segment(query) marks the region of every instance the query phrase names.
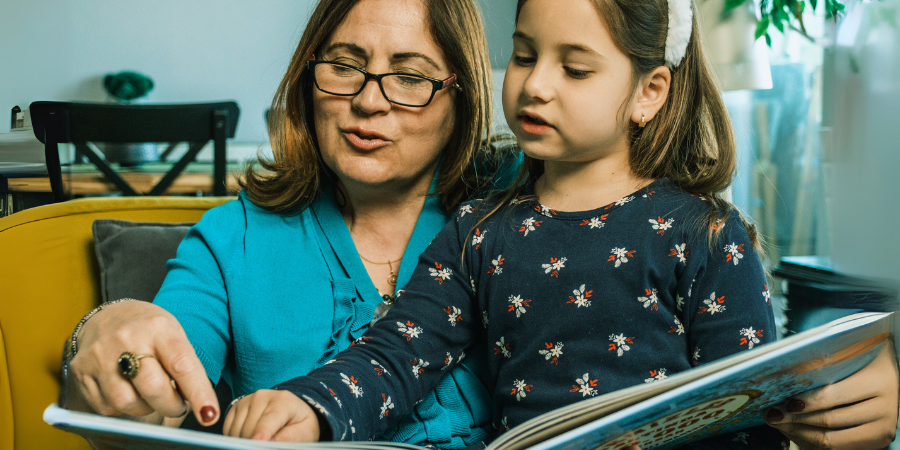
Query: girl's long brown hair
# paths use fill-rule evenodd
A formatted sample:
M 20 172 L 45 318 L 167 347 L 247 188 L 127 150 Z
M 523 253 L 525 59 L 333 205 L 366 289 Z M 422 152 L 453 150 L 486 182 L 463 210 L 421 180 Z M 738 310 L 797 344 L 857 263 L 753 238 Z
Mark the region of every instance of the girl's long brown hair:
M 692 3 L 694 9 L 692 35 L 685 56 L 680 65 L 673 69 L 668 98 L 655 118 L 643 128 L 630 122 L 630 137 L 629 166 L 638 177 L 655 179 L 664 177 L 688 192 L 702 196 L 710 201 L 711 207 L 705 221 L 710 247 L 714 245 L 721 228 L 717 224 L 726 221 L 733 206 L 722 197 L 722 193 L 731 183 L 736 165 L 736 145 L 730 119 L 718 86 L 702 48 L 696 8 Z M 632 91 L 636 90 L 642 78 L 665 63 L 665 46 L 668 27 L 668 2 L 664 0 L 593 0 L 615 43 L 630 58 L 632 65 Z M 535 182 L 543 172 L 543 162 L 526 156 L 514 188 L 497 197 L 499 201 L 491 203 L 492 210 L 485 216 L 490 216 L 513 198 L 518 186 L 525 182 Z M 753 243 L 761 253 L 762 248 L 754 226 L 742 218 Z M 523 5 L 528 0 L 518 0 L 516 21 Z
M 323 163 L 320 156 L 312 116 L 314 84 L 306 72 L 306 62 L 340 25 L 359 0 L 320 0 L 313 12 L 273 100 L 268 119 L 268 129 L 274 158 L 270 160 L 260 155 L 257 162 L 264 170 L 253 164 L 248 165 L 241 185 L 252 202 L 266 209 L 278 212 L 302 210 L 312 202 L 323 187 L 335 175 Z M 475 194 L 489 178 L 477 176 L 474 165 L 480 150 L 491 151 L 493 146 L 481 146 L 490 133 L 492 106 L 491 84 L 492 79 L 483 22 L 479 11 L 473 0 L 422 0 L 426 8 L 432 36 L 442 51 L 451 71 L 457 75 L 457 83 L 461 88 L 455 99 L 455 128 L 443 152 L 435 195 L 439 197 L 441 205 L 446 211 L 453 210 L 464 200 Z

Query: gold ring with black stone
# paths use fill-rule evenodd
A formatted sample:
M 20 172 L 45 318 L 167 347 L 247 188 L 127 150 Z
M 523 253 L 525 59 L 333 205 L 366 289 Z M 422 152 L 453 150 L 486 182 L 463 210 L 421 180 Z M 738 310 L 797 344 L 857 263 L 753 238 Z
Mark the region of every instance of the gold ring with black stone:
M 118 360 L 118 366 L 121 374 L 126 378 L 130 380 L 136 377 L 140 368 L 140 360 L 145 357 L 153 357 L 152 355 L 144 354 L 135 355 L 126 351 L 121 354 Z

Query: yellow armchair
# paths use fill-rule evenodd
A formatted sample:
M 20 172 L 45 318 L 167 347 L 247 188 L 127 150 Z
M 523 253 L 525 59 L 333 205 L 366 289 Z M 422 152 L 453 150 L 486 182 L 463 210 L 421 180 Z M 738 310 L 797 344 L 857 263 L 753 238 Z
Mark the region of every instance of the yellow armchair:
M 0 219 L 0 450 L 21 450 L 57 448 L 88 449 L 87 442 L 75 435 L 58 430 L 44 423 L 42 419 L 43 409 L 57 400 L 63 343 L 80 318 L 100 302 L 99 275 L 94 250 L 91 227 L 94 220 L 104 218 L 138 221 L 169 222 L 197 222 L 205 211 L 232 198 L 131 197 L 81 199 L 26 210 Z

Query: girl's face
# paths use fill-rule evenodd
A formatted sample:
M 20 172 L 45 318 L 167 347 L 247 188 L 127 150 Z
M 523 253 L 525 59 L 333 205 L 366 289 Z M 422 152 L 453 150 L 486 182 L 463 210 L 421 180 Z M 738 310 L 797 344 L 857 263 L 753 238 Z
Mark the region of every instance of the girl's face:
M 454 126 L 454 89 L 448 88 L 436 92 L 429 105 L 417 108 L 401 106 L 388 102 L 375 81 L 369 81 L 356 96 L 333 96 L 313 87 L 314 117 L 316 132 L 324 163 L 334 171 L 346 187 L 367 188 L 378 186 L 408 189 L 415 185 L 430 184 L 440 153 L 446 145 Z M 353 7 L 347 17 L 322 46 L 321 54 L 315 54 L 317 59 L 339 62 L 361 68 L 373 74 L 400 72 L 416 74 L 443 80 L 451 75 L 442 51 L 432 37 L 427 20 L 427 12 L 422 0 L 362 0 Z
M 632 67 L 629 57 L 617 47 L 591 0 L 568 0 L 563 7 L 558 0 L 528 0 L 522 7 L 514 36 L 514 47 L 503 85 L 503 105 L 506 119 L 526 154 L 539 160 L 566 162 L 588 162 L 614 155 L 627 157 L 629 116 L 633 108 Z

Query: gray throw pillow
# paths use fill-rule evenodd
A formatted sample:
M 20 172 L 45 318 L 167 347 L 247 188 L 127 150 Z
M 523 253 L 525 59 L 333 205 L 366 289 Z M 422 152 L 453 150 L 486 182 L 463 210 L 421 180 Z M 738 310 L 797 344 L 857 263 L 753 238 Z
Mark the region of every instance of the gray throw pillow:
M 101 293 L 103 302 L 124 298 L 132 298 L 148 301 L 152 301 L 161 286 L 166 275 L 166 262 L 175 257 L 177 248 L 193 223 L 174 224 L 170 223 L 138 222 L 109 219 L 100 219 L 93 222 L 92 228 L 97 259 L 99 264 Z

